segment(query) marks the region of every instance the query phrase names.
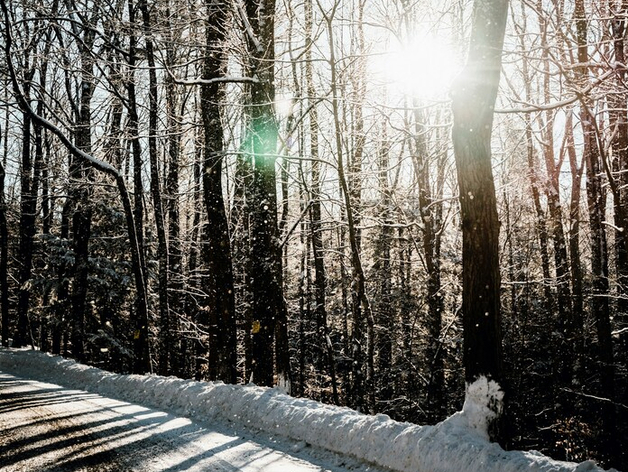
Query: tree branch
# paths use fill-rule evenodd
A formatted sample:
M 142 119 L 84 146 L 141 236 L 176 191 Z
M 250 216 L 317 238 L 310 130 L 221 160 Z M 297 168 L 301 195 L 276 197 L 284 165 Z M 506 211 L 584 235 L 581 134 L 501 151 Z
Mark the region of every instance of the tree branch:
M 496 109 L 495 113 L 503 114 L 522 113 L 533 113 L 541 111 L 546 111 L 564 107 L 572 104 L 580 100 L 584 96 L 588 94 L 596 87 L 615 74 L 615 70 L 611 69 L 596 79 L 587 87 L 582 91 L 576 92 L 574 96 L 564 100 L 546 104 L 533 104 L 523 103 L 528 106 L 524 108 Z

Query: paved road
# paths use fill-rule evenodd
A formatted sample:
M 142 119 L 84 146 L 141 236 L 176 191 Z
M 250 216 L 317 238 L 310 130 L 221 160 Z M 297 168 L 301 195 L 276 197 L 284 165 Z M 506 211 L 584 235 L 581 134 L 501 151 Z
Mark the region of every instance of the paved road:
M 22 379 L 0 371 L 0 471 L 5 472 L 30 471 L 162 471 L 261 472 L 367 471 L 370 467 L 362 465 L 345 465 L 334 456 L 318 452 L 311 453 L 306 445 L 258 437 L 250 433 L 242 435 L 224 427 L 210 427 L 144 407 L 115 400 L 82 391 L 66 389 L 57 385 Z

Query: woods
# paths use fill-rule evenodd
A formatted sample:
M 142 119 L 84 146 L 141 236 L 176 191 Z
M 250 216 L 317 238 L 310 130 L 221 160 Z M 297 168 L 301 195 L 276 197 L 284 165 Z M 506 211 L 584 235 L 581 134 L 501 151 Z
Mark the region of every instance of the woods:
M 509 448 L 539 450 L 561 460 L 597 460 L 607 466 L 626 468 L 628 425 L 628 257 L 626 180 L 628 161 L 628 90 L 626 86 L 626 2 L 617 0 L 483 0 L 464 2 L 335 0 L 127 1 L 48 0 L 39 2 L 1 0 L 3 49 L 0 64 L 0 299 L 2 344 L 59 353 L 109 370 L 276 386 L 288 393 L 418 423 L 436 423 L 461 408 L 466 386 L 484 375 L 505 390 L 504 419 L 493 436 Z

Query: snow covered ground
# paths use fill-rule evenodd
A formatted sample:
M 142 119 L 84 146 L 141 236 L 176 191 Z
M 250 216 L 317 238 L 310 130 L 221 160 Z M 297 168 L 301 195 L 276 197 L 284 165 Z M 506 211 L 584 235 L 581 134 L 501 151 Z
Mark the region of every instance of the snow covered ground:
M 217 425 L 200 425 L 186 418 L 179 417 L 131 403 L 115 400 L 80 390 L 72 390 L 53 384 L 24 379 L 5 373 L 0 373 L 0 471 L 5 472 L 108 472 L 165 472 L 374 472 L 375 466 L 360 464 L 349 468 L 329 452 L 313 458 L 309 453 L 313 447 L 295 453 L 289 442 L 274 440 L 259 441 L 259 435 L 241 434 L 238 430 Z
M 435 426 L 421 426 L 397 422 L 384 415 L 367 416 L 349 409 L 326 405 L 309 400 L 290 397 L 274 389 L 190 381 L 172 377 L 125 375 L 114 374 L 58 357 L 32 351 L 0 349 L 0 371 L 31 379 L 50 382 L 162 410 L 200 422 L 213 422 L 244 427 L 250 430 L 264 432 L 268 437 L 281 436 L 295 441 L 295 451 L 309 444 L 399 472 L 590 472 L 603 470 L 590 460 L 579 464 L 555 461 L 535 452 L 505 451 L 498 445 L 488 441 L 482 427 L 482 397 L 490 393 L 489 385 L 479 385 L 474 389 L 475 397 L 467 397 L 463 410 Z

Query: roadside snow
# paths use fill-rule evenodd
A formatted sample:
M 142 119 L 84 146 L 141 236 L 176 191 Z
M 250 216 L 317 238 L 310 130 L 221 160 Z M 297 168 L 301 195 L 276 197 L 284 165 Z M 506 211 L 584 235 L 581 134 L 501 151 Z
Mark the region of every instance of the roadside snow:
M 465 400 L 461 414 L 467 419 L 463 424 L 474 430 L 486 440 L 489 441 L 488 424 L 503 410 L 503 400 L 504 394 L 497 382 L 482 376 L 471 384 L 466 385 Z M 449 419 L 454 421 L 453 417 Z
M 256 432 L 234 425 L 227 427 L 221 422 L 203 424 L 147 407 L 49 383 L 26 379 L 0 371 L 0 471 L 7 472 L 39 471 L 110 472 L 128 471 L 141 472 L 384 472 L 381 468 L 316 448 L 295 449 L 296 442 L 275 437 L 271 439 L 262 432 Z
M 364 415 L 350 409 L 326 405 L 309 400 L 287 396 L 276 389 L 184 380 L 172 377 L 125 375 L 114 374 L 58 357 L 33 351 L 0 349 L 0 371 L 8 371 L 22 376 L 46 381 L 164 410 L 201 421 L 226 421 L 286 437 L 343 454 L 400 472 L 598 472 L 603 470 L 590 460 L 579 464 L 555 461 L 537 452 L 504 451 L 500 446 L 487 440 L 485 430 L 486 413 L 482 406 L 487 396 L 499 394 L 498 387 L 485 381 L 467 387 L 467 399 L 462 411 L 434 426 L 421 426 L 393 421 L 386 415 Z

